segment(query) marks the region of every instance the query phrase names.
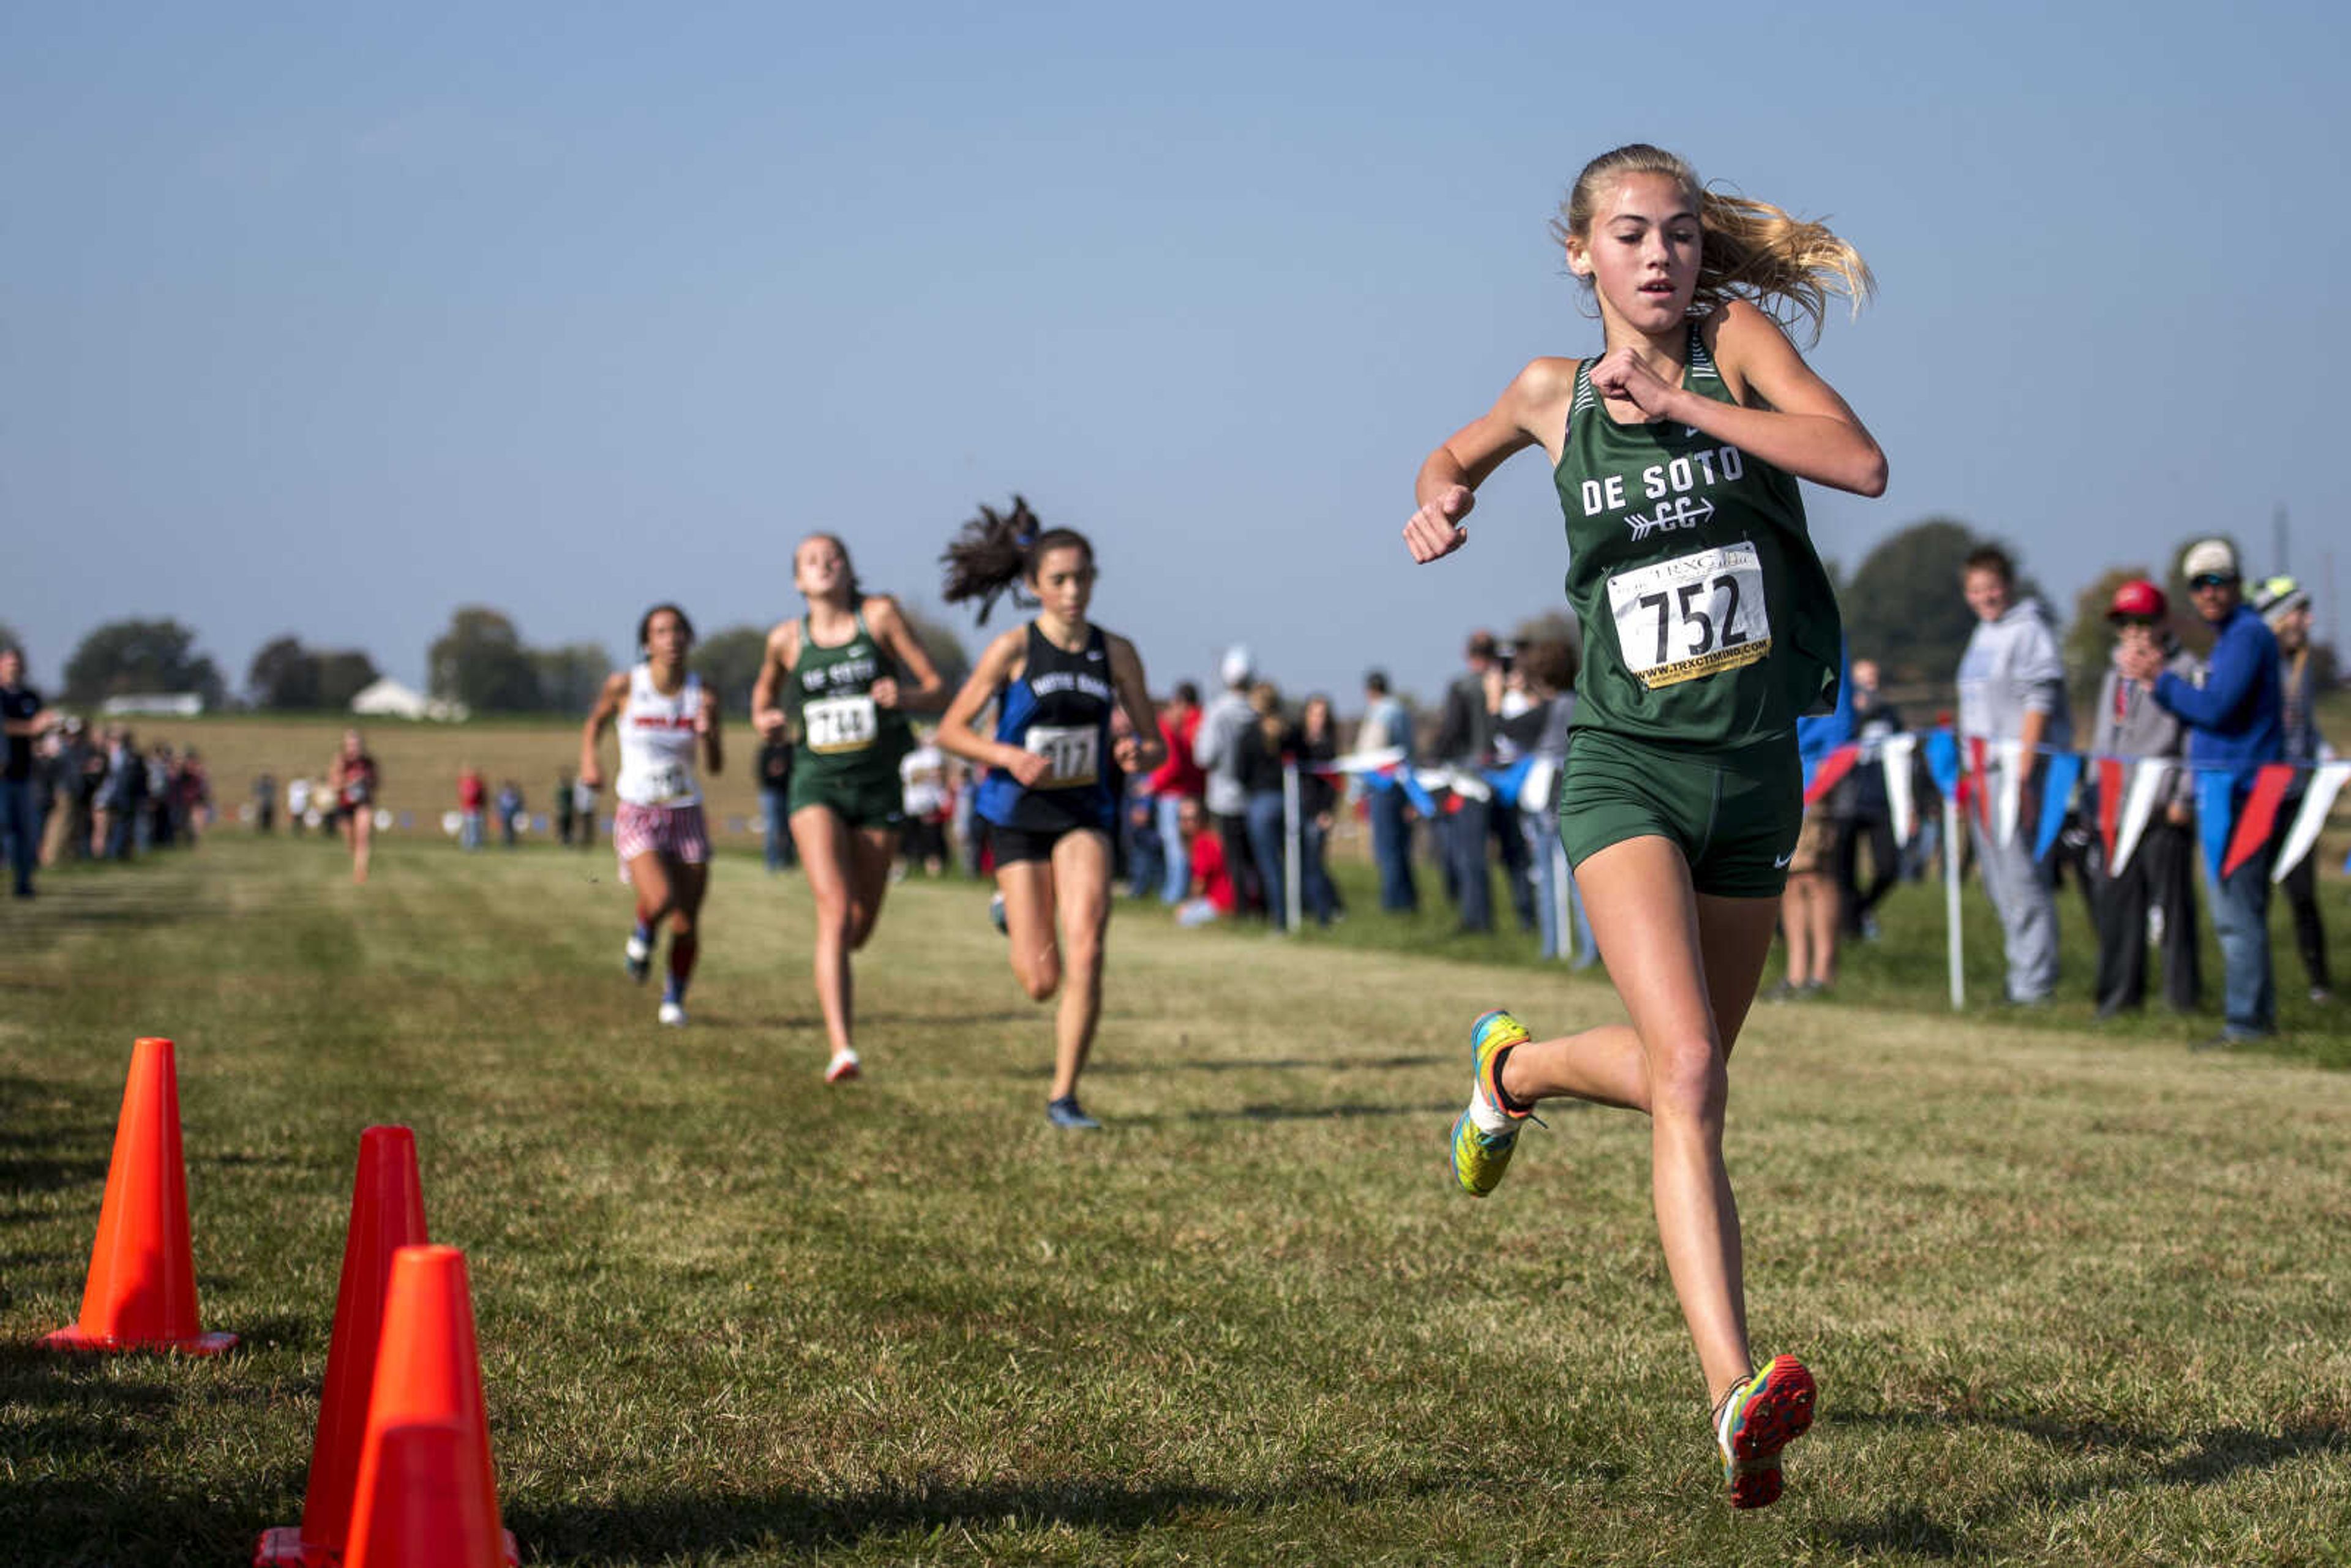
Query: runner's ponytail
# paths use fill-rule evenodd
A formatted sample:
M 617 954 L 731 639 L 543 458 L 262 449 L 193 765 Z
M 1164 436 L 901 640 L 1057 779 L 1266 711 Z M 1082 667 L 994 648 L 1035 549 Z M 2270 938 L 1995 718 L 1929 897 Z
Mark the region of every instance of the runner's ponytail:
M 1044 528 L 1023 497 L 1016 494 L 1012 510 L 1006 514 L 982 504 L 978 517 L 967 522 L 939 558 L 946 571 L 942 597 L 950 604 L 977 600 L 977 622 L 984 625 L 998 599 L 1009 591 L 1016 604 L 1030 603 L 1019 584 L 1033 578 L 1036 566 L 1045 554 L 1056 549 L 1075 548 L 1083 551 L 1090 565 L 1094 555 L 1085 536 L 1069 528 Z
M 1693 315 L 1706 315 L 1733 298 L 1746 298 L 1787 328 L 1800 316 L 1809 323 L 1811 340 L 1817 340 L 1831 295 L 1847 298 L 1855 313 L 1875 290 L 1874 277 L 1855 247 L 1822 224 L 1794 218 L 1778 206 L 1704 188 L 1691 166 L 1679 156 L 1646 143 L 1633 143 L 1604 153 L 1585 166 L 1552 225 L 1555 239 L 1587 245 L 1601 200 L 1609 187 L 1630 174 L 1660 174 L 1677 182 L 1698 205 L 1703 236 L 1700 271 L 1691 307 Z

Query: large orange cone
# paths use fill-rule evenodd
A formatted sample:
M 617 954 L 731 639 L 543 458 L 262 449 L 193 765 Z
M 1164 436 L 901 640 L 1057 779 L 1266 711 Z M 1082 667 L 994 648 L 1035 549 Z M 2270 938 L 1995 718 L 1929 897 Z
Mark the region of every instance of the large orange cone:
M 351 1568 L 498 1568 L 514 1560 L 513 1547 L 500 1529 L 465 1256 L 453 1247 L 402 1247 L 394 1255 L 356 1487 L 346 1560 Z
M 372 1126 L 362 1131 L 321 1405 L 300 1525 L 268 1529 L 256 1545 L 254 1568 L 324 1568 L 340 1561 L 345 1550 L 394 1251 L 402 1248 L 428 1242 L 413 1133 L 402 1126 Z
M 50 1348 L 83 1351 L 171 1350 L 197 1354 L 218 1354 L 237 1343 L 235 1334 L 202 1332 L 193 1259 L 173 1046 L 167 1039 L 141 1038 L 135 1044 L 78 1322 L 44 1338 Z

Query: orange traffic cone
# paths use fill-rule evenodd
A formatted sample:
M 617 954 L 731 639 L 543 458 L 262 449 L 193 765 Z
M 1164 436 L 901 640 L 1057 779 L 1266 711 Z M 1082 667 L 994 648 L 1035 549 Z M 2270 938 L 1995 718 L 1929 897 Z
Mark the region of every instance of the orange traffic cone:
M 300 1525 L 274 1527 L 264 1533 L 256 1549 L 254 1568 L 324 1568 L 340 1561 L 345 1550 L 383 1317 L 385 1296 L 395 1249 L 428 1241 L 413 1133 L 402 1126 L 372 1126 L 362 1132 L 321 1405 Z
M 198 1354 L 214 1354 L 236 1343 L 235 1333 L 202 1332 L 192 1251 L 173 1046 L 167 1039 L 141 1038 L 135 1044 L 78 1322 L 44 1337 L 50 1348 L 83 1351 L 172 1350 Z
M 350 1568 L 496 1568 L 515 1561 L 514 1545 L 500 1529 L 465 1256 L 453 1247 L 403 1247 L 394 1254 L 351 1515 L 347 1559 Z

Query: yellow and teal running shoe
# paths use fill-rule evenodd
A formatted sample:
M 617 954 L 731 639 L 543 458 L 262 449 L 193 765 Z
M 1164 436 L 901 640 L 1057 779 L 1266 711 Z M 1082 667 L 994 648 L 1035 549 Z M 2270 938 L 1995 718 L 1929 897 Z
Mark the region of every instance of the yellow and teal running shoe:
M 1472 1026 L 1473 1093 L 1469 1105 L 1453 1125 L 1450 1140 L 1452 1171 L 1460 1186 L 1472 1197 L 1483 1197 L 1498 1186 L 1510 1161 L 1520 1130 L 1531 1113 L 1509 1109 L 1495 1081 L 1494 1061 L 1501 1051 L 1530 1040 L 1530 1032 L 1509 1012 L 1495 1009 L 1479 1017 Z
M 1736 1509 L 1763 1508 L 1777 1500 L 1783 1490 L 1780 1450 L 1809 1429 L 1813 1417 L 1816 1389 L 1813 1376 L 1796 1357 L 1783 1354 L 1773 1358 L 1763 1369 L 1736 1385 L 1725 1396 L 1716 1425 L 1717 1442 L 1723 1458 L 1731 1506 Z

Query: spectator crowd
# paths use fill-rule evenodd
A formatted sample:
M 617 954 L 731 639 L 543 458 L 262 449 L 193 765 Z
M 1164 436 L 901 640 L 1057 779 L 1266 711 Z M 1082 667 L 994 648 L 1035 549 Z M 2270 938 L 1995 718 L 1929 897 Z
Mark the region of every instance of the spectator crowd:
M 1876 658 L 1849 657 L 1838 707 L 1799 726 L 1811 789 L 1781 915 L 1788 964 L 1772 999 L 1814 997 L 1834 987 L 1841 946 L 1878 936 L 1878 911 L 1893 886 L 1931 875 L 1945 855 L 1972 868 L 2001 930 L 2006 1003 L 2033 1008 L 2059 992 L 2059 887 L 2076 881 L 2098 948 L 2087 988 L 2101 1019 L 2142 1009 L 2156 953 L 2164 1005 L 2185 1013 L 2203 1006 L 2198 923 L 2210 919 L 2221 955 L 2220 1046 L 2275 1030 L 2276 983 L 2267 922 L 2275 859 L 2329 748 L 2317 731 L 2309 593 L 2287 576 L 2247 582 L 2231 545 L 2211 538 L 2189 549 L 2180 573 L 2213 644 L 2199 659 L 2174 636 L 2170 600 L 2153 580 L 2123 582 L 2108 605 L 2109 653 L 2085 726 L 2068 710 L 2068 669 L 2046 610 L 2018 590 L 2015 562 L 1996 548 L 1970 556 L 1958 589 L 1978 622 L 1954 674 L 1957 709 L 1920 727 L 1885 696 Z M 1479 631 L 1427 723 L 1418 723 L 1379 669 L 1364 675 L 1360 719 L 1348 736 L 1326 692 L 1290 703 L 1242 645 L 1227 650 L 1213 696 L 1181 680 L 1156 713 L 1165 761 L 1123 784 L 1117 871 L 1132 896 L 1163 902 L 1185 923 L 1334 924 L 1349 913 L 1327 863 L 1334 833 L 1359 832 L 1375 869 L 1380 911 L 1411 915 L 1433 886 L 1465 935 L 1490 932 L 1502 911 L 1548 957 L 1596 960 L 1552 808 L 1571 758 L 1578 652 L 1563 639 L 1514 645 Z M 0 709 L 8 742 L 0 840 L 17 896 L 31 896 L 36 868 L 78 860 L 118 860 L 196 841 L 214 817 L 211 788 L 200 756 L 52 710 L 25 682 L 22 654 L 0 649 Z M 987 848 L 970 816 L 975 779 L 920 731 L 902 767 L 905 817 L 899 874 L 986 873 Z M 2333 993 L 2314 852 L 2303 852 L 2282 878 L 2304 981 L 2314 1002 Z M 509 846 L 528 819 L 518 782 L 496 789 L 468 764 L 456 785 L 461 846 L 480 849 L 494 821 Z M 795 863 L 787 815 L 793 751 L 782 736 L 761 747 L 755 764 L 768 869 Z M 595 841 L 597 793 L 566 771 L 555 783 L 552 824 L 564 844 Z M 333 791 L 298 777 L 282 790 L 288 831 L 331 826 Z M 255 779 L 246 821 L 273 831 L 280 787 L 266 772 Z M 1946 845 L 1932 800 L 1957 799 L 1962 841 Z M 1936 737 L 1946 737 L 1957 774 L 1933 767 Z

